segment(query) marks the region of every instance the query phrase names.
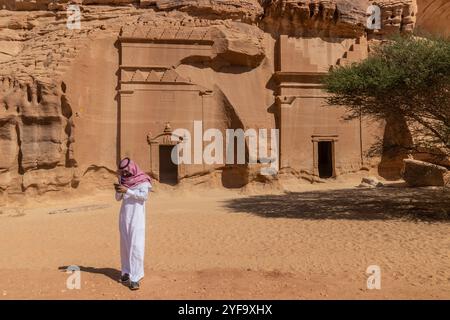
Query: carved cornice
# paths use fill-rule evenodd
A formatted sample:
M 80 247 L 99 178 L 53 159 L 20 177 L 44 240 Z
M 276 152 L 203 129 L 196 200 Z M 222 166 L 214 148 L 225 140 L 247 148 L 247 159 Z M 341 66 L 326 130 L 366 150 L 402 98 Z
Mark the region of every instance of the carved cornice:
M 119 38 L 119 42 L 144 42 L 159 43 L 182 44 L 196 44 L 213 45 L 214 43 L 211 34 L 211 29 L 207 27 L 159 27 L 143 25 L 139 25 L 135 26 L 124 26 L 121 31 Z

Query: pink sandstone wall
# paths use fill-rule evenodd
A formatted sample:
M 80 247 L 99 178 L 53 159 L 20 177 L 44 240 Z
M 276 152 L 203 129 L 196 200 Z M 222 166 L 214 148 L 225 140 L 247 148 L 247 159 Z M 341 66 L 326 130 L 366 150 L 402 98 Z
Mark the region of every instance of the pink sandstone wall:
M 344 123 L 340 120 L 342 110 L 323 107 L 324 95 L 316 78 L 334 66 L 344 65 L 364 58 L 366 44 L 359 42 L 366 33 L 364 28 L 366 1 L 291 1 L 279 0 L 261 3 L 251 0 L 231 2 L 211 1 L 207 4 L 195 0 L 171 1 L 82 1 L 82 30 L 70 30 L 65 27 L 67 2 L 0 0 L 0 7 L 18 11 L 0 10 L 0 190 L 3 197 L 9 194 L 33 194 L 91 186 L 110 186 L 118 157 L 128 155 L 135 157 L 147 171 L 159 169 L 151 160 L 147 135 L 155 136 L 163 132 L 167 122 L 174 128 L 192 126 L 192 120 L 203 119 L 208 125 L 220 128 L 280 128 L 282 132 L 282 168 L 304 173 L 306 179 L 315 175 L 314 141 L 321 138 L 336 139 L 335 146 L 336 171 L 340 174 L 356 171 L 368 165 L 377 166 L 375 159 L 367 159 L 364 153 L 384 131 L 382 124 L 351 122 Z M 410 32 L 415 25 L 426 30 L 447 32 L 448 7 L 445 1 L 410 1 L 382 2 L 383 26 L 378 38 L 394 32 Z M 121 81 L 127 71 L 135 71 L 140 67 L 144 72 L 161 66 L 179 75 L 166 83 Z M 119 36 L 124 29 L 136 32 L 136 26 L 151 27 L 156 30 L 167 29 L 167 33 L 145 33 L 132 50 L 125 50 L 121 57 Z M 190 37 L 179 32 L 182 28 L 209 30 L 211 39 L 209 46 L 189 45 L 169 39 L 178 37 L 182 40 Z M 183 177 L 221 168 L 200 166 L 185 167 Z M 190 83 L 174 84 L 178 76 Z M 119 93 L 123 90 L 134 90 L 135 94 Z M 130 6 L 108 6 L 111 4 L 134 4 Z M 205 97 L 198 94 L 202 90 L 209 93 Z M 200 104 L 209 105 L 201 111 Z M 192 91 L 179 91 L 185 87 Z M 154 43 L 155 37 L 163 39 Z

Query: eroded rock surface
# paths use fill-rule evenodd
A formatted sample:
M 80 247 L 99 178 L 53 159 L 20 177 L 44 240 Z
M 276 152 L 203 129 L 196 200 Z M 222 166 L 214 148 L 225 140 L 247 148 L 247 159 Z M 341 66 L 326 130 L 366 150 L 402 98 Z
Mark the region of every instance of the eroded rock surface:
M 407 184 L 414 187 L 433 186 L 444 186 L 450 184 L 450 172 L 444 167 L 440 166 L 430 163 L 417 160 L 409 159 L 404 159 L 404 168 L 403 177 Z
M 366 58 L 368 51 L 368 41 L 365 26 L 368 1 L 250 0 L 88 0 L 66 1 L 36 0 L 0 0 L 0 43 L 0 190 L 2 195 L 26 192 L 31 194 L 77 187 L 84 182 L 97 186 L 110 185 L 117 159 L 128 147 L 121 137 L 125 129 L 120 124 L 124 115 L 121 87 L 126 83 L 132 88 L 144 86 L 164 92 L 184 88 L 197 92 L 208 105 L 202 115 L 221 128 L 275 128 L 282 121 L 294 121 L 299 116 L 317 126 L 305 141 L 311 144 L 311 136 L 318 132 L 332 139 L 338 124 L 332 124 L 340 113 L 324 114 L 320 119 L 307 112 L 320 112 L 320 101 L 323 97 L 316 78 L 334 66 L 345 65 Z M 381 1 L 383 29 L 378 33 L 380 37 L 391 33 L 412 31 L 417 19 L 419 25 L 432 30 L 444 28 L 449 6 L 444 1 Z M 192 101 L 176 102 L 181 93 L 155 96 L 156 111 L 149 118 L 160 116 L 144 134 L 135 136 L 139 143 L 162 132 L 167 121 L 179 122 L 199 117 L 200 108 Z M 239 187 L 250 181 L 254 169 L 215 166 L 183 172 L 184 177 L 222 170 L 222 184 L 234 187 L 233 181 L 243 181 Z M 308 154 L 308 165 L 304 168 L 295 168 L 295 158 L 283 163 L 283 169 L 298 175 L 317 176 L 312 155 Z M 66 8 L 72 4 L 78 4 L 81 12 L 81 29 L 68 29 Z M 341 173 L 359 171 L 361 158 L 356 152 L 346 161 L 337 159 L 336 164 Z M 128 36 L 131 46 L 148 48 L 135 56 L 139 63 L 133 64 L 134 56 L 124 59 L 120 54 L 123 43 Z M 295 98 L 303 95 L 319 101 L 298 115 L 282 116 L 281 110 L 301 110 L 305 102 Z M 290 145 L 284 149 L 285 154 L 295 151 Z M 180 111 L 166 109 L 178 103 Z M 356 130 L 342 129 L 342 136 Z M 147 150 L 142 153 L 144 163 L 148 157 Z M 293 135 L 306 134 L 301 129 Z M 148 148 L 146 143 L 137 149 Z
M 450 36 L 450 1 L 444 0 L 417 0 L 417 27 L 419 31 L 423 31 L 427 33 L 435 33 L 446 36 Z
M 288 33 L 303 36 L 320 33 L 326 35 L 334 35 L 355 36 L 360 35 L 364 32 L 365 26 L 365 14 L 367 6 L 361 2 L 357 1 L 338 0 L 326 1 L 298 0 L 300 1 L 277 0 L 273 1 L 264 1 L 265 15 L 264 14 L 263 24 L 266 30 L 276 33 Z
M 170 11 L 177 10 L 188 13 L 194 16 L 198 16 L 207 19 L 231 19 L 235 20 L 239 19 L 245 21 L 254 22 L 263 12 L 262 8 L 257 0 L 210 0 L 206 1 L 198 0 L 160 0 L 155 2 L 156 8 L 162 10 Z

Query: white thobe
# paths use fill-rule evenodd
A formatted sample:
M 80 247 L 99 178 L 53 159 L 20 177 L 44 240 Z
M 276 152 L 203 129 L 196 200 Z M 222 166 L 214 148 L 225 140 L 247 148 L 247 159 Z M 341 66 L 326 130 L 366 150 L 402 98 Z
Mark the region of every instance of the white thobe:
M 145 182 L 127 190 L 126 194 L 116 193 L 116 201 L 122 201 L 119 218 L 120 242 L 121 266 L 121 271 L 122 275 L 129 274 L 131 281 L 136 282 L 143 278 L 144 274 L 144 261 L 145 239 L 145 217 L 146 213 L 145 206 L 145 202 L 148 197 L 148 193 L 152 187 L 149 182 Z

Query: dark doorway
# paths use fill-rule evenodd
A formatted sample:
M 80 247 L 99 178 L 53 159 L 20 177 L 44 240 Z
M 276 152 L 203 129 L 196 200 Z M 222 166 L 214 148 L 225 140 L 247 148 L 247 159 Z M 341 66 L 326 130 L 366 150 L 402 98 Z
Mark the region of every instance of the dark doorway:
M 173 185 L 177 184 L 178 180 L 178 166 L 172 161 L 171 156 L 172 151 L 175 146 L 169 145 L 159 145 L 159 172 L 160 182 L 163 183 Z
M 330 141 L 319 141 L 318 144 L 318 163 L 319 177 L 322 178 L 331 178 L 333 175 L 333 157 L 332 142 Z

